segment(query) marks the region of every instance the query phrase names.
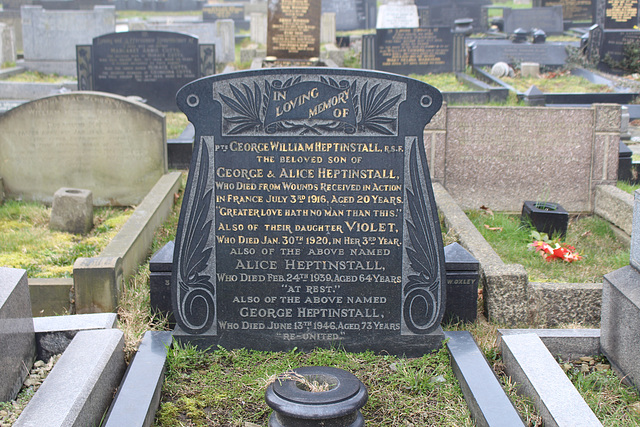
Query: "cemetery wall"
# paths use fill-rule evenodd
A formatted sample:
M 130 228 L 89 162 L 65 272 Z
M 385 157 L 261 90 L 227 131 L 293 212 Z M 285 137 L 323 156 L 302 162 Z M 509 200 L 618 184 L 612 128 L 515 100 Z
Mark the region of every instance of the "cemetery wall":
M 620 117 L 620 106 L 613 104 L 595 104 L 590 108 L 508 107 L 443 107 L 425 130 L 425 143 L 432 179 L 442 184 L 463 209 L 476 209 L 483 205 L 497 211 L 520 212 L 524 200 L 547 200 L 558 202 L 570 212 L 593 212 L 596 186 L 600 184 L 613 184 L 617 179 L 617 169 Z

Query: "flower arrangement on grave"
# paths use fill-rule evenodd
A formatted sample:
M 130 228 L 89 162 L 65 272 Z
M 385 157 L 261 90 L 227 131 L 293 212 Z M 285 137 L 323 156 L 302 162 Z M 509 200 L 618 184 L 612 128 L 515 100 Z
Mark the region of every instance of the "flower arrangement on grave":
M 569 263 L 581 260 L 582 258 L 573 246 L 561 242 L 557 239 L 551 240 L 547 234 L 533 230 L 531 233 L 532 238 L 534 239 L 533 243 L 528 244 L 529 249 L 537 252 L 548 262 L 558 259 Z

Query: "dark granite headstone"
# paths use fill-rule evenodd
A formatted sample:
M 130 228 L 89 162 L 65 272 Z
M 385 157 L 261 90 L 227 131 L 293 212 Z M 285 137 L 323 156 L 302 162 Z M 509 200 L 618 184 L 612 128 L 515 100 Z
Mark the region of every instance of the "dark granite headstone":
M 361 29 L 371 28 L 375 27 L 376 17 L 376 4 L 375 0 L 322 0 L 322 13 L 336 13 L 336 31 L 347 31 Z
M 473 19 L 473 27 L 477 31 L 487 25 L 483 21 L 483 15 L 482 11 L 483 7 L 491 4 L 491 2 L 486 0 L 454 0 L 450 1 L 433 1 L 427 2 L 423 5 L 417 1 L 421 27 L 444 26 L 453 27 L 455 19 L 468 18 Z
M 78 89 L 107 92 L 127 96 L 135 95 L 145 99 L 148 104 L 163 111 L 175 110 L 175 94 L 183 85 L 200 77 L 215 73 L 215 44 L 199 44 L 196 37 L 179 33 L 156 31 L 133 31 L 129 32 L 106 34 L 93 39 L 93 45 L 77 45 Z
M 564 22 L 579 23 L 587 23 L 591 24 L 595 22 L 595 10 L 596 0 L 533 0 L 533 7 L 539 7 L 562 6 L 562 12 Z
M 617 67 L 611 67 L 611 65 L 621 62 L 624 58 L 624 50 L 625 46 L 635 43 L 636 44 L 640 43 L 640 31 L 636 30 L 604 30 L 602 37 L 602 42 L 600 50 L 600 55 L 601 61 L 605 61 L 600 66 L 607 71 Z
M 317 347 L 341 346 L 350 351 L 370 350 L 417 356 L 440 346 L 443 335 L 439 326 L 445 309 L 445 270 L 440 228 L 424 152 L 423 129 L 440 107 L 443 95 L 431 85 L 396 75 L 358 70 L 310 68 L 282 68 L 223 74 L 192 82 L 179 91 L 176 102 L 195 127 L 195 146 L 177 231 L 172 276 L 172 301 L 177 324 L 175 338 L 202 346 L 244 347 L 262 350 L 307 350 Z
M 464 35 L 453 33 L 450 27 L 422 27 L 420 28 L 382 29 L 376 30 L 375 69 L 407 75 L 413 73 L 419 74 L 449 72 L 454 71 L 461 71 L 465 68 L 464 45 Z
M 548 42 L 541 44 L 533 44 L 528 42 L 522 43 L 513 43 L 507 40 L 488 40 L 476 39 L 469 43 L 470 55 L 470 61 L 473 66 L 491 66 L 499 62 L 504 62 L 512 64 L 523 62 L 536 62 L 549 67 L 554 68 L 560 67 L 565 65 L 567 57 L 566 48 L 569 45 L 578 47 L 578 42 Z
M 639 25 L 640 3 L 638 0 L 598 0 L 597 6 L 596 23 L 603 27 L 604 30 L 632 30 Z
M 300 59 L 319 57 L 320 51 L 320 34 L 321 2 L 312 0 L 268 0 L 267 55 L 281 58 Z
M 544 7 L 524 9 L 503 8 L 504 29 L 505 33 L 510 34 L 514 32 L 517 28 L 522 28 L 528 31 L 534 28 L 540 29 L 549 35 L 555 35 L 562 34 L 564 30 L 563 17 L 563 11 L 562 6 L 553 6 L 549 7 Z
M 231 19 L 235 21 L 245 20 L 244 7 L 243 3 L 218 3 L 216 4 L 207 4 L 203 6 L 203 21 L 215 21 L 221 19 Z
M 447 292 L 445 318 L 449 320 L 469 322 L 475 322 L 477 315 L 477 306 L 479 275 L 479 261 L 458 243 L 453 243 L 444 247 L 445 262 L 447 282 Z
M 174 241 L 171 241 L 166 244 L 152 256 L 149 262 L 150 278 L 150 305 L 152 310 L 168 317 L 169 322 L 173 324 L 175 323 L 173 316 L 171 301 L 171 286 L 170 286 L 174 248 Z

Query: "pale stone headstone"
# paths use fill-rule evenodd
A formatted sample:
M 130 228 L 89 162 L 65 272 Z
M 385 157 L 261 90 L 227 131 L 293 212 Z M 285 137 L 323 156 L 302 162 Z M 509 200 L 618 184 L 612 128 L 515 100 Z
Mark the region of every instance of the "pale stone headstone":
M 216 44 L 216 61 L 221 63 L 234 62 L 235 60 L 235 35 L 234 37 L 235 26 L 234 21 L 229 19 L 215 21 L 217 39 Z
M 23 35 L 24 63 L 26 68 L 48 73 L 57 73 L 63 75 L 76 75 L 76 45 L 90 44 L 93 38 L 108 33 L 115 32 L 115 6 L 95 6 L 93 10 L 47 10 L 40 6 L 23 6 L 21 10 Z
M 320 27 L 321 31 L 320 36 L 320 43 L 335 43 L 336 39 L 336 13 L 323 13 L 321 16 L 321 23 Z
M 262 45 L 266 45 L 267 41 L 267 13 L 252 13 L 250 16 L 250 36 L 252 41 Z
M 15 63 L 17 58 L 16 49 L 16 42 L 14 32 L 12 26 L 6 24 L 0 23 L 0 65 L 8 62 Z
M 0 170 L 8 197 L 36 200 L 51 203 L 55 192 L 62 187 L 86 188 L 92 191 L 95 205 L 134 205 L 139 203 L 167 170 L 165 117 L 162 113 L 149 106 L 116 95 L 94 92 L 73 92 L 43 98 L 23 104 L 0 116 L 0 150 L 3 154 Z
M 417 6 L 413 4 L 389 3 L 380 6 L 378 11 L 376 28 L 417 28 L 419 25 L 419 18 Z

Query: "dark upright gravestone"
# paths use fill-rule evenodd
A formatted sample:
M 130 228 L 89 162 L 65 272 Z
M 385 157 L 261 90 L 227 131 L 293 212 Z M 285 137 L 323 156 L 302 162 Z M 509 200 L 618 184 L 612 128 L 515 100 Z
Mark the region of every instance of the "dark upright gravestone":
M 595 10 L 596 0 L 533 0 L 533 6 L 536 7 L 562 6 L 563 19 L 565 23 L 565 26 L 573 26 L 579 23 L 592 25 L 595 21 Z
M 429 1 L 417 1 L 420 24 L 421 27 L 444 26 L 454 27 L 454 20 L 465 18 L 473 19 L 473 27 L 476 32 L 486 27 L 486 22 L 483 22 L 483 7 L 491 5 L 490 0 L 451 0 L 447 1 L 437 0 Z
M 587 50 L 590 60 L 598 63 L 598 68 L 611 72 L 616 72 L 625 56 L 625 47 L 640 43 L 640 31 L 638 30 L 640 10 L 640 2 L 636 0 L 597 0 L 596 15 L 596 24 L 589 29 L 589 38 Z
M 172 300 L 176 323 L 175 338 L 202 346 L 244 347 L 262 350 L 307 350 L 317 347 L 341 346 L 350 351 L 370 350 L 417 356 L 440 346 L 443 335 L 439 325 L 445 308 L 445 272 L 441 234 L 424 151 L 423 128 L 442 105 L 441 93 L 430 85 L 401 76 L 375 72 L 314 68 L 279 68 L 217 75 L 191 83 L 180 90 L 176 100 L 196 129 L 194 151 L 176 237 L 172 277 Z
M 175 101 L 175 94 L 184 85 L 200 77 L 215 73 L 215 44 L 199 44 L 196 37 L 180 33 L 156 31 L 132 31 L 128 32 L 106 34 L 93 39 L 93 45 L 77 45 L 78 89 L 107 92 L 127 96 L 135 95 L 144 98 L 149 105 L 164 111 L 176 110 Z
M 516 29 L 521 28 L 528 31 L 534 28 L 543 30 L 547 35 L 557 35 L 562 34 L 564 30 L 563 17 L 563 11 L 562 6 L 553 6 L 549 7 L 540 7 L 524 9 L 519 9 L 503 8 L 504 32 L 511 35 Z
M 390 72 L 406 75 L 413 73 L 417 74 L 450 72 L 455 71 L 463 71 L 465 67 L 465 42 L 463 34 L 453 33 L 450 27 L 377 29 L 375 44 L 375 69 Z
M 376 21 L 376 0 L 322 0 L 322 13 L 336 13 L 336 31 L 347 31 L 359 29 L 374 28 Z
M 280 58 L 297 59 L 306 59 L 320 56 L 320 34 L 321 2 L 313 0 L 268 0 L 267 55 Z

